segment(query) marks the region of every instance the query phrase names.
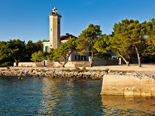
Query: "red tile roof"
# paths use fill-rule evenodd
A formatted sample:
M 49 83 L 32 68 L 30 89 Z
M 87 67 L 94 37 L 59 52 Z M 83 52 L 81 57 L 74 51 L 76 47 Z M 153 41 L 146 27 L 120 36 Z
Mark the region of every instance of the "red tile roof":
M 77 37 L 71 34 L 66 33 L 66 35 L 64 35 L 60 36 L 60 40 L 62 41 L 63 40 L 68 40 L 74 37 L 77 38 Z M 50 40 L 45 40 L 47 41 L 43 41 L 46 42 L 50 42 Z
M 76 38 L 78 38 L 74 36 L 69 34 L 64 35 L 60 36 L 60 40 L 68 40 L 74 37 Z
M 47 41 L 42 41 L 45 42 L 50 42 L 50 40 L 45 40 Z

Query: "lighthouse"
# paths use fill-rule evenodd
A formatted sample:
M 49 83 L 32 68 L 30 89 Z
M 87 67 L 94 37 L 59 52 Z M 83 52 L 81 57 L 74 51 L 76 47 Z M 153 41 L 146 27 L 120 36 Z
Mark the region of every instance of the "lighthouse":
M 55 49 L 59 47 L 60 45 L 60 40 L 61 42 L 60 37 L 60 20 L 62 16 L 61 16 L 59 12 L 58 14 L 58 8 L 57 10 L 54 6 L 53 11 L 49 16 L 49 33 L 50 47 L 51 48 Z

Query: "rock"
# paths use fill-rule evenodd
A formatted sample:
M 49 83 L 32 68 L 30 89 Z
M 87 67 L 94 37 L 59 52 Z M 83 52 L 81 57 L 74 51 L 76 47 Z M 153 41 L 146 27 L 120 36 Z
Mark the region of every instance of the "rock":
M 19 76 L 18 79 L 23 79 L 23 77 Z

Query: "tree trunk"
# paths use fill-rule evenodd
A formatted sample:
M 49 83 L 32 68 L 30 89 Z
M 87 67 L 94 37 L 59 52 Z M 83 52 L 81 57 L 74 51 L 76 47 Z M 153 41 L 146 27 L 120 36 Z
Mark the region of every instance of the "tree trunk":
M 65 59 L 65 61 L 63 65 L 61 66 L 65 67 L 65 65 L 68 61 L 68 59 Z
M 18 67 L 19 60 L 16 60 L 14 57 L 14 59 L 16 63 L 16 67 Z
M 135 48 L 137 55 L 139 67 L 143 67 L 141 65 L 141 58 L 140 58 L 138 50 L 136 46 L 135 47 Z
M 91 56 L 90 67 L 94 66 L 93 65 L 93 46 L 91 49 Z
M 70 56 L 72 52 L 71 51 L 68 55 L 68 58 L 67 56 L 63 65 L 64 68 L 65 66 L 65 65 L 68 61 L 68 59 Z
M 119 51 L 117 51 L 117 52 L 121 58 L 125 61 L 126 65 L 129 66 L 129 62 L 121 55 Z
M 63 65 L 59 60 L 55 60 L 61 65 Z

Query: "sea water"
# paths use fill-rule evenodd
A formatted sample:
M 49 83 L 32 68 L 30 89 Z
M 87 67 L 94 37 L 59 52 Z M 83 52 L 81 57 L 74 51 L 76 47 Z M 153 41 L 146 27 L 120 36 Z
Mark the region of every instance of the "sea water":
M 114 96 L 101 96 L 100 94 L 101 90 L 102 80 L 79 80 L 65 79 L 55 78 L 53 79 L 49 77 L 42 77 L 38 79 L 33 77 L 25 77 L 22 79 L 18 79 L 18 77 L 0 77 L 0 116 L 21 116 L 26 115 L 30 116 L 45 115 L 58 116 L 56 115 L 64 116 L 68 116 L 72 115 L 79 116 L 89 116 L 93 115 L 97 116 L 106 115 L 151 115 L 155 114 L 155 99 L 153 98 L 132 97 Z

